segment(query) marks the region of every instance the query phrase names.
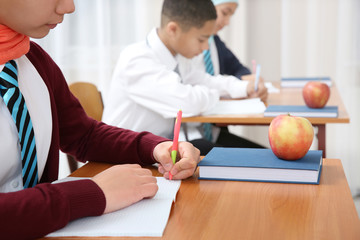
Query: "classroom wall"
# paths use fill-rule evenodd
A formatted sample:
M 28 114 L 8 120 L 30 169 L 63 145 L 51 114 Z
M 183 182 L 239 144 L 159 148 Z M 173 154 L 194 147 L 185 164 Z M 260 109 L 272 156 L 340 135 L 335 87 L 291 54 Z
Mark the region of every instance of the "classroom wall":
M 257 63 L 262 64 L 262 73 L 269 80 L 275 81 L 280 78 L 281 74 L 281 4 L 281 0 L 240 0 L 238 9 L 231 20 L 231 25 L 220 32 L 220 34 L 229 46 L 240 59 L 246 66 L 251 66 L 252 59 L 256 59 Z

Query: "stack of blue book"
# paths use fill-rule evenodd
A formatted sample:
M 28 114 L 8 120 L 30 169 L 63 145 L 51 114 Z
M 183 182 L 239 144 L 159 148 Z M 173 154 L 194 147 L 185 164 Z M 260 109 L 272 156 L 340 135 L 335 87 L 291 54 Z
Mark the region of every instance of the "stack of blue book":
M 322 108 L 310 108 L 305 105 L 269 105 L 266 109 L 264 113 L 264 117 L 275 117 L 282 114 L 289 114 L 293 116 L 303 117 L 334 118 L 338 117 L 338 106 L 326 106 Z
M 302 158 L 294 161 L 283 160 L 276 157 L 270 149 L 240 148 L 229 148 L 215 147 L 210 151 L 198 165 L 199 167 L 199 179 L 218 180 L 254 181 L 261 182 L 273 182 L 294 183 L 315 184 L 319 184 L 322 166 L 322 151 L 316 150 L 309 150 L 307 154 Z
M 311 81 L 317 81 L 325 83 L 330 87 L 331 87 L 332 83 L 330 77 L 284 77 L 282 78 L 281 79 L 281 87 L 304 87 L 306 83 L 310 82 Z

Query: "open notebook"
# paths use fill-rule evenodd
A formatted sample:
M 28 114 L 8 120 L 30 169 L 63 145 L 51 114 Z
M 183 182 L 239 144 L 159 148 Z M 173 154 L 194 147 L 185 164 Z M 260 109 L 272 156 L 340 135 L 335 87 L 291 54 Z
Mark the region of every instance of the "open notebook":
M 145 199 L 128 207 L 115 212 L 99 216 L 82 218 L 71 222 L 63 228 L 48 235 L 48 237 L 71 236 L 133 236 L 142 237 L 146 236 L 161 237 L 166 226 L 169 216 L 172 204 L 175 199 L 176 195 L 181 183 L 181 180 L 169 181 L 162 177 L 157 177 L 157 181 L 159 188 L 157 193 L 153 199 Z

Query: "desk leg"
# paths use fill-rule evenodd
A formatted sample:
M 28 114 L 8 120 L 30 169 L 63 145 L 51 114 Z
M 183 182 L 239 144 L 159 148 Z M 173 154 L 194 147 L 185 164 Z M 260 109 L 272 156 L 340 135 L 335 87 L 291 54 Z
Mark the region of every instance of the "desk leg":
M 323 156 L 325 159 L 326 155 L 326 125 L 324 124 L 320 124 L 322 125 L 313 125 L 316 126 L 318 129 L 317 137 L 318 139 L 318 149 L 323 151 Z

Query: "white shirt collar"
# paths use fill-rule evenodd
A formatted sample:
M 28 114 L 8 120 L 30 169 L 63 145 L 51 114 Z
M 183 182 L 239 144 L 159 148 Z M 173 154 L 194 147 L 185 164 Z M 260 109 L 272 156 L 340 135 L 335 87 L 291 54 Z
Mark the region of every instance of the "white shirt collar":
M 150 48 L 154 50 L 154 52 L 161 62 L 169 68 L 169 69 L 174 70 L 178 64 L 176 58 L 172 55 L 170 51 L 161 40 L 158 35 L 157 30 L 156 28 L 153 28 L 147 37 L 147 44 L 148 44 Z

